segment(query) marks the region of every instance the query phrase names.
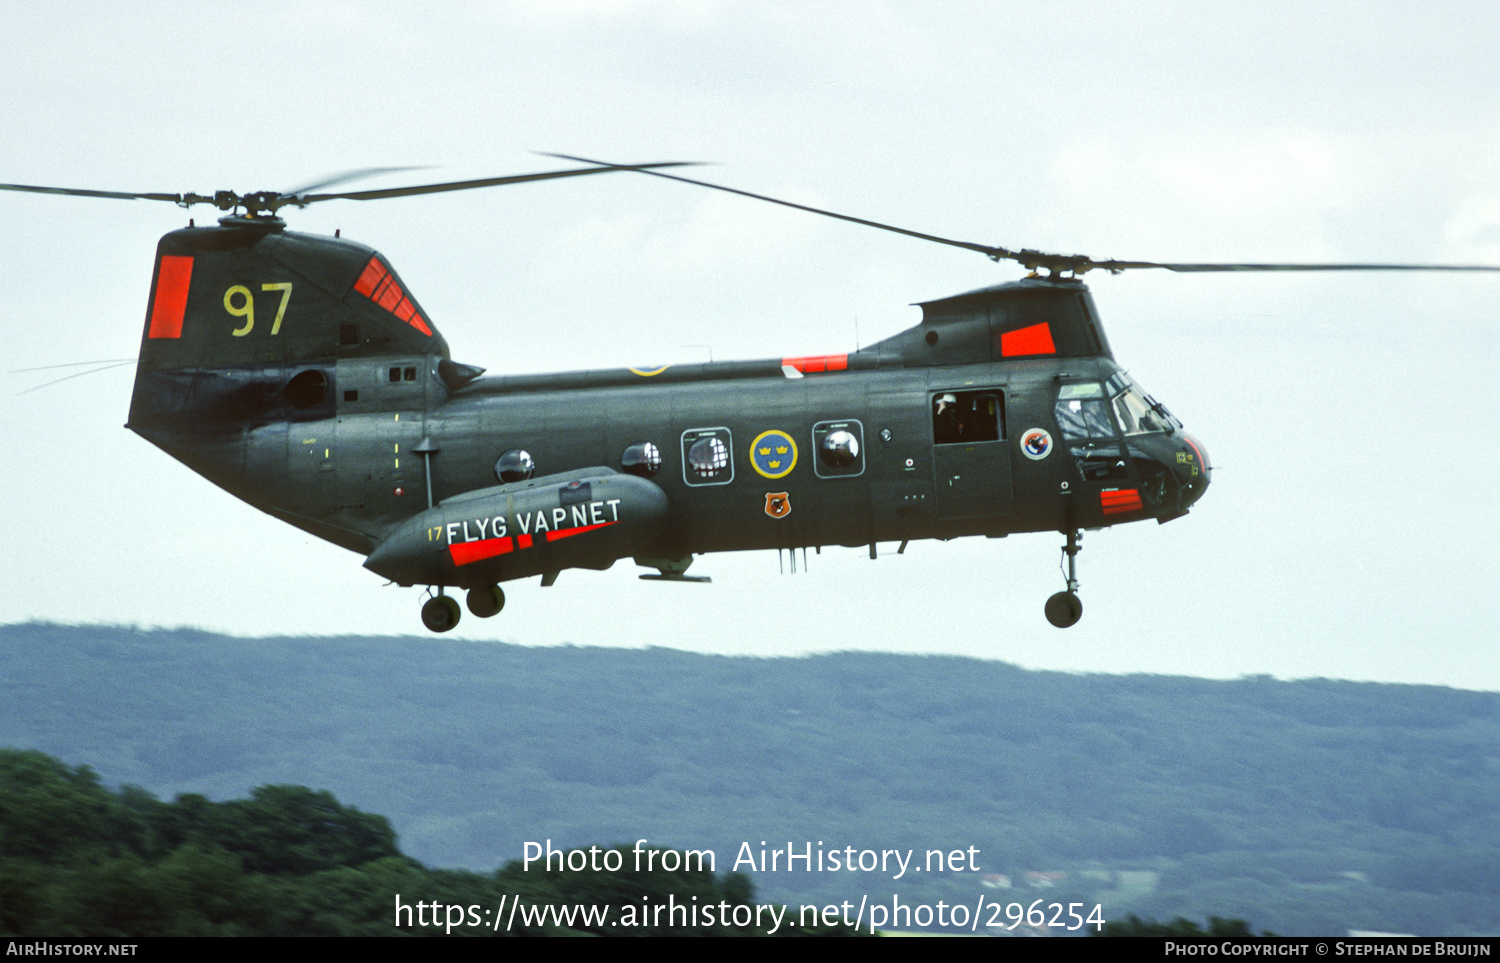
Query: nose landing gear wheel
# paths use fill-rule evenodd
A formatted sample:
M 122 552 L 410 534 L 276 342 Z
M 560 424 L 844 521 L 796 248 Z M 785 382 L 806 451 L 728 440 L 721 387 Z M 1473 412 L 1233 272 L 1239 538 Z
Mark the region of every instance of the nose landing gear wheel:
M 1083 607 L 1080 599 L 1071 592 L 1060 592 L 1053 595 L 1047 600 L 1044 609 L 1048 621 L 1054 626 L 1060 628 L 1067 628 L 1078 622 L 1081 617 Z
M 454 598 L 444 595 L 431 597 L 421 608 L 421 617 L 424 624 L 431 632 L 440 633 L 449 631 L 457 625 L 460 619 L 461 613 L 458 603 Z
M 466 599 L 468 610 L 478 618 L 490 618 L 497 614 L 503 609 L 505 602 L 505 596 L 501 588 L 497 585 L 475 587 L 469 591 Z
M 1080 536 L 1077 530 L 1065 533 L 1067 541 L 1062 551 L 1066 567 L 1064 571 L 1067 587 L 1065 591 L 1054 594 L 1048 599 L 1044 607 L 1045 616 L 1051 624 L 1058 628 L 1067 628 L 1077 623 L 1081 617 L 1083 606 L 1077 595 L 1078 583 L 1076 572 L 1076 557 L 1080 550 Z

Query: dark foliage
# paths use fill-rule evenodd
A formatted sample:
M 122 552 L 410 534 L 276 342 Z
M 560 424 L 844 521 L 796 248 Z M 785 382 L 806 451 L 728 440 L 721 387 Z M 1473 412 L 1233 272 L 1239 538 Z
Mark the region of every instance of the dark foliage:
M 1183 917 L 1178 917 L 1167 923 L 1150 920 L 1143 920 L 1132 914 L 1124 920 L 1109 922 L 1097 936 L 1112 937 L 1229 937 L 1272 936 L 1277 935 L 1266 931 L 1255 935 L 1244 920 L 1223 918 L 1210 916 L 1207 929 Z
M 714 917 L 661 914 L 651 920 L 640 908 L 658 904 L 752 908 L 753 890 L 744 876 L 707 871 L 529 872 L 517 861 L 492 875 L 430 870 L 398 853 L 386 819 L 343 806 L 329 794 L 295 786 L 261 786 L 250 799 L 216 803 L 188 794 L 164 804 L 135 786 L 110 794 L 87 767 L 73 769 L 35 751 L 0 750 L 0 801 L 6 850 L 0 857 L 0 937 L 524 935 L 590 932 L 602 935 L 769 935 L 770 925 L 753 925 L 748 911 L 741 926 L 725 911 Z M 519 898 L 528 909 L 519 926 L 499 928 L 486 913 Z M 801 931 L 789 926 L 782 935 L 846 935 L 842 927 Z M 592 907 L 594 918 L 576 911 L 583 904 Z

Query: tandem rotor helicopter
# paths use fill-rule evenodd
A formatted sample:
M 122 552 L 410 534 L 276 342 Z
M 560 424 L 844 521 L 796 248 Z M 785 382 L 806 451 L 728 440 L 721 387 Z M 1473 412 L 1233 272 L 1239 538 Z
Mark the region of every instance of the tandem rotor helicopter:
M 1184 516 L 1208 488 L 1212 468 L 1205 447 L 1117 365 L 1082 274 L 1152 268 L 1181 272 L 1425 270 L 1500 271 L 1491 265 L 1188 263 L 1110 260 L 990 246 L 931 235 L 666 173 L 682 163 L 622 164 L 549 154 L 588 166 L 530 174 L 367 191 L 315 193 L 367 170 L 288 192 L 132 193 L 1 184 L 3 190 L 213 205 L 227 214 L 214 226 L 177 229 L 159 240 L 127 427 L 242 500 L 296 527 L 362 555 L 367 568 L 402 586 L 428 586 L 421 619 L 435 633 L 453 629 L 462 612 L 450 589 L 465 590 L 469 612 L 484 619 L 502 611 L 505 581 L 535 576 L 550 586 L 565 568 L 606 569 L 625 557 L 654 572 L 641 579 L 707 582 L 687 573 L 695 555 L 721 551 L 867 546 L 874 559 L 877 543 L 1047 531 L 1064 534 L 1065 588 L 1045 601 L 1047 620 L 1063 629 L 1081 618 L 1076 564 L 1082 530 Z M 384 256 L 358 242 L 288 231 L 278 211 L 334 199 L 367 200 L 629 171 L 727 192 L 1016 262 L 1028 270 L 1026 278 L 922 303 L 922 322 L 883 341 L 846 354 L 483 378 L 484 368 L 454 361 L 442 334 Z

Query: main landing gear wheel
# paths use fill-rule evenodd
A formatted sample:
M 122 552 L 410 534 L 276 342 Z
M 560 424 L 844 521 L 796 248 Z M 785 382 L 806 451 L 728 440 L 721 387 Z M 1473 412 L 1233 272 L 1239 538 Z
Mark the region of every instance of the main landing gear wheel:
M 487 586 L 481 586 L 470 589 L 467 595 L 467 607 L 472 614 L 480 618 L 489 618 L 495 616 L 503 609 L 505 602 L 505 596 L 502 589 L 497 585 L 492 584 Z
M 1077 597 L 1078 583 L 1076 575 L 1076 557 L 1080 550 L 1080 536 L 1078 530 L 1066 533 L 1067 542 L 1062 549 L 1066 567 L 1060 561 L 1060 568 L 1064 571 L 1067 587 L 1065 591 L 1054 594 L 1047 600 L 1044 609 L 1047 620 L 1056 628 L 1067 628 L 1077 623 L 1081 617 L 1083 608 L 1081 600 Z
M 1048 620 L 1053 626 L 1060 628 L 1067 628 L 1078 622 L 1081 617 L 1083 607 L 1080 599 L 1074 594 L 1070 592 L 1060 592 L 1050 596 L 1045 605 L 1045 613 Z
M 450 596 L 440 595 L 431 598 L 422 606 L 421 615 L 424 625 L 430 630 L 436 633 L 448 632 L 458 624 L 461 616 L 461 610 L 456 600 Z

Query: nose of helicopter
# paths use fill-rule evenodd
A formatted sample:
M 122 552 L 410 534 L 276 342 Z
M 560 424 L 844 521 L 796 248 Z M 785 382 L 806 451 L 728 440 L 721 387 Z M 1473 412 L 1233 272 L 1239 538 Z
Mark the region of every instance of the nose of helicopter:
M 1212 467 L 1205 446 L 1195 438 L 1184 433 L 1180 437 L 1180 449 L 1173 468 L 1180 483 L 1181 510 L 1185 510 L 1202 497 L 1209 484 Z
M 1140 494 L 1146 511 L 1163 523 L 1183 516 L 1202 497 L 1209 484 L 1211 467 L 1206 449 L 1197 439 L 1178 430 L 1170 434 L 1137 436 L 1130 446 L 1140 475 L 1141 485 Z

